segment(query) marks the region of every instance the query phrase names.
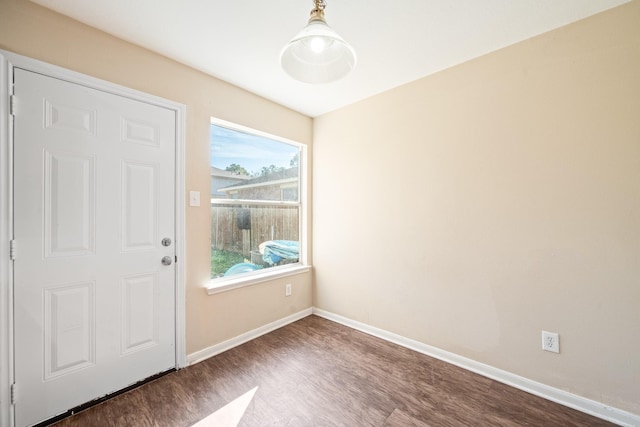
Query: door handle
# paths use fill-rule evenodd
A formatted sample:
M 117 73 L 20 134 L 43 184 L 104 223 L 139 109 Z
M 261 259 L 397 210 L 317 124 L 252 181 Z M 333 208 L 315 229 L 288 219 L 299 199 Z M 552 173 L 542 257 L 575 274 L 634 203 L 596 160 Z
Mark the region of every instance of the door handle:
M 172 257 L 168 256 L 166 256 L 162 258 L 161 263 L 166 266 L 171 265 L 173 260 L 172 261 Z

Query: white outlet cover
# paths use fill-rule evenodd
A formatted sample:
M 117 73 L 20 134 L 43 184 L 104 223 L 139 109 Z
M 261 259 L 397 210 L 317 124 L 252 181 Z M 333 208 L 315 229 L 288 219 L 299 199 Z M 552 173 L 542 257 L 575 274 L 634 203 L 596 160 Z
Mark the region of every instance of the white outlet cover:
M 542 331 L 542 349 L 550 352 L 559 353 L 559 336 L 557 333 Z

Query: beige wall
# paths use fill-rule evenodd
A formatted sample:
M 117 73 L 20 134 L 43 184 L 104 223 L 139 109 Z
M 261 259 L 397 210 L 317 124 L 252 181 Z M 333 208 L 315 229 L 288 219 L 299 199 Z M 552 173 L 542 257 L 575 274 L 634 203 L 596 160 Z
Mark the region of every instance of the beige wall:
M 640 282 L 640 7 L 638 0 L 632 3 L 418 81 L 315 120 L 314 227 L 315 305 L 322 308 L 631 412 L 640 413 Z M 186 189 L 208 193 L 208 119 L 213 116 L 312 145 L 312 120 L 230 85 L 23 0 L 0 0 L 0 48 L 187 104 Z M 189 354 L 311 306 L 311 277 L 307 274 L 207 297 L 203 287 L 208 277 L 209 209 L 187 208 L 187 345 Z M 561 333 L 561 355 L 540 351 L 541 329 Z M 294 296 L 285 300 L 282 290 L 284 282 L 294 283 Z
M 0 48 L 185 104 L 187 108 L 186 133 L 186 190 L 198 190 L 204 195 L 209 194 L 209 120 L 211 116 L 254 128 L 307 144 L 311 149 L 312 120 L 304 116 L 161 56 L 113 37 L 24 0 L 0 0 Z M 204 288 L 209 276 L 209 208 L 206 203 L 200 208 L 186 207 L 186 245 L 187 352 L 192 353 L 307 308 L 311 307 L 311 277 L 309 273 L 288 278 L 286 282 L 293 284 L 293 297 L 284 298 L 284 280 L 278 280 L 208 297 Z
M 496 52 L 317 118 L 314 123 L 314 306 L 372 325 L 600 402 L 640 415 L 640 2 L 635 2 Z M 560 333 L 561 355 L 541 351 L 541 329 Z

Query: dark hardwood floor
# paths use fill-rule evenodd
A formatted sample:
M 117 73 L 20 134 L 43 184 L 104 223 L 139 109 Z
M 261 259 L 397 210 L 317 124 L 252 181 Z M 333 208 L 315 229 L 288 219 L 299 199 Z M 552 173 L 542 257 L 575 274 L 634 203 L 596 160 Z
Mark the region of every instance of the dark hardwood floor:
M 59 422 L 56 427 L 81 426 L 191 426 L 253 389 L 257 388 L 240 421 L 239 426 L 402 426 L 608 426 L 612 424 L 526 393 L 462 369 L 315 316 L 310 316 L 231 350 L 185 369 L 172 373 Z M 205 425 L 225 427 L 217 420 Z

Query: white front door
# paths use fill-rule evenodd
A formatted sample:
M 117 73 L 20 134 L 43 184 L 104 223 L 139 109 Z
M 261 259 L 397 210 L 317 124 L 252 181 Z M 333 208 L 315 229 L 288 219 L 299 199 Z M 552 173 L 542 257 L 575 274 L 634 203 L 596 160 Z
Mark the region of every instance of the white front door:
M 17 257 L 14 262 L 14 295 L 15 379 L 17 394 L 15 409 L 16 426 L 31 425 L 175 366 L 175 191 L 175 111 L 16 68 L 14 76 L 15 111 L 14 126 L 14 235 Z

